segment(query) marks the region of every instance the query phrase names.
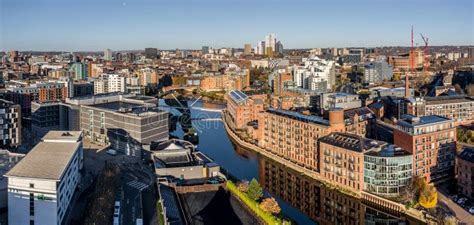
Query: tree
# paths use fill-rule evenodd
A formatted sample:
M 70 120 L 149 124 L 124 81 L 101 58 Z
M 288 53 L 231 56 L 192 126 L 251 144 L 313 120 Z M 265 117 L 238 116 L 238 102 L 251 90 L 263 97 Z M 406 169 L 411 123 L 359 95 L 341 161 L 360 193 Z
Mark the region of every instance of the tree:
M 277 201 L 273 198 L 266 198 L 260 203 L 259 207 L 264 211 L 268 213 L 275 214 L 276 214 L 280 213 L 281 209 L 279 206 Z
M 458 221 L 456 217 L 452 216 L 449 216 L 445 217 L 443 222 L 444 222 L 445 225 L 457 225 L 458 223 Z
M 436 207 L 438 199 L 437 198 L 437 191 L 435 187 L 433 185 L 425 184 L 423 188 L 424 189 L 420 189 L 419 200 L 419 204 L 425 208 L 432 208 Z
M 253 178 L 250 183 L 248 189 L 247 193 L 248 197 L 256 201 L 258 201 L 263 195 L 263 191 L 260 185 L 256 179 L 254 178 Z
M 238 190 L 241 192 L 247 192 L 249 188 L 249 182 L 244 180 L 245 181 L 240 182 L 238 186 Z

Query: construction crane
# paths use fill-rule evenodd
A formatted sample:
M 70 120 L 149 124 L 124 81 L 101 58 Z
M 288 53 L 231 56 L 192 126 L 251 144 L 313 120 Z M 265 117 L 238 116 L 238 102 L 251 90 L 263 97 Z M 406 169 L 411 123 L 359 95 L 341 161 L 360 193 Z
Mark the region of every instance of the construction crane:
M 426 76 L 428 73 L 429 68 L 428 47 L 429 49 L 428 40 L 429 40 L 426 36 L 425 38 L 421 32 L 420 35 L 422 39 L 425 44 L 424 49 L 424 57 L 423 68 L 423 72 Z

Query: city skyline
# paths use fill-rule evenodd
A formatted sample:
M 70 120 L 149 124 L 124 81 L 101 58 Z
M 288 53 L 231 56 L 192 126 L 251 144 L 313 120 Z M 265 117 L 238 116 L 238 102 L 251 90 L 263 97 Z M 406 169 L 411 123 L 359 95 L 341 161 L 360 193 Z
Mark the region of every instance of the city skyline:
M 261 1 L 257 2 L 245 1 L 230 1 L 223 4 L 212 0 L 202 1 L 117 1 L 83 2 L 75 5 L 70 1 L 47 0 L 43 1 L 22 0 L 18 1 L 2 0 L 0 4 L 0 52 L 14 49 L 22 51 L 101 51 L 105 49 L 120 50 L 140 50 L 146 47 L 155 47 L 159 49 L 199 49 L 203 46 L 243 48 L 244 44 L 249 43 L 254 47 L 266 34 L 275 33 L 277 38 L 282 41 L 286 49 L 324 47 L 366 47 L 389 46 L 409 46 L 411 25 L 415 30 L 415 44 L 423 45 L 418 33 L 422 33 L 430 38 L 430 45 L 473 45 L 473 4 L 469 1 L 460 0 L 454 4 L 450 1 L 379 1 L 367 0 L 355 3 L 346 1 L 330 2 L 319 2 L 301 1 L 297 4 L 289 1 Z

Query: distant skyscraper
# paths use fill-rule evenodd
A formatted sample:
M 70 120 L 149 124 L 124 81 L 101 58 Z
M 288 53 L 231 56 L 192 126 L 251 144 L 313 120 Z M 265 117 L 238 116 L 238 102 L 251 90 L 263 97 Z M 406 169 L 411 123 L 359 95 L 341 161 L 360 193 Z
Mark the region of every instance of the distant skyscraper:
M 156 59 L 158 55 L 158 51 L 157 48 L 145 48 L 145 58 L 150 59 Z
M 469 47 L 468 52 L 468 54 L 470 59 L 474 59 L 474 47 Z
M 257 46 L 257 54 L 262 55 L 266 54 L 265 53 L 265 41 L 260 41 Z
M 110 49 L 106 49 L 104 52 L 104 60 L 109 61 L 113 60 L 112 59 L 112 51 Z
M 283 53 L 283 44 L 279 41 L 278 41 L 275 46 L 275 52 L 278 54 L 282 55 Z
M 209 54 L 210 52 L 210 47 L 208 46 L 202 46 L 202 54 Z
M 116 61 L 122 61 L 122 53 L 118 52 L 117 51 L 115 58 Z
M 275 51 L 276 40 L 275 35 L 275 34 L 271 33 L 273 34 L 270 34 L 266 36 L 265 37 L 265 54 L 269 55 L 270 53 L 268 52 L 271 47 L 271 51 Z
M 245 44 L 244 47 L 244 54 L 246 55 L 250 55 L 251 53 L 251 44 Z

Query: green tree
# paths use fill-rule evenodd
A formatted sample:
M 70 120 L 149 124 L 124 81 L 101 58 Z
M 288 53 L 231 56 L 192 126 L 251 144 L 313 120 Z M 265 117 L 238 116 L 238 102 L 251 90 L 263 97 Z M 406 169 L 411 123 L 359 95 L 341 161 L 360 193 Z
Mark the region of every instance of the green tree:
M 257 201 L 263 196 L 263 192 L 262 188 L 258 182 L 255 178 L 253 178 L 250 183 L 248 189 L 247 193 L 248 197 L 256 201 Z

